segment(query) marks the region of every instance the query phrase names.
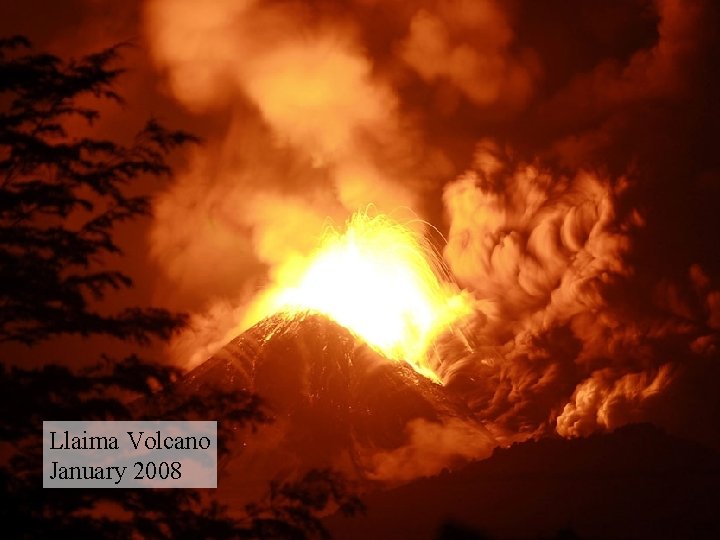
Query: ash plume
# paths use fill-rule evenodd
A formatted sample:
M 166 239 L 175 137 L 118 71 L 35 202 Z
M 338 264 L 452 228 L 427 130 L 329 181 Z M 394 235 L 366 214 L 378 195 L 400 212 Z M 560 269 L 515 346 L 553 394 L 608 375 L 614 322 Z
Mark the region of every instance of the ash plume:
M 147 0 L 144 19 L 153 60 L 164 74 L 168 91 L 181 106 L 215 125 L 169 189 L 158 196 L 150 237 L 154 259 L 180 299 L 203 294 L 189 330 L 176 341 L 171 352 L 178 362 L 195 366 L 242 332 L 247 308 L 263 285 L 274 281 L 285 263 L 308 257 L 329 221 L 341 225 L 352 213 L 370 206 L 400 217 L 419 216 L 445 233 L 444 258 L 454 280 L 475 298 L 476 312 L 463 331 L 467 342 L 438 346 L 437 370 L 449 391 L 462 398 L 501 444 L 551 433 L 571 437 L 615 428 L 631 421 L 648 420 L 717 445 L 717 398 L 700 411 L 689 394 L 714 395 L 709 383 L 694 384 L 718 373 L 720 305 L 719 267 L 700 235 L 717 224 L 718 166 L 705 136 L 717 123 L 717 112 L 697 112 L 691 102 L 709 102 L 718 80 L 706 72 L 718 39 L 711 29 L 718 10 L 708 1 L 661 0 L 607 9 L 585 2 L 559 10 L 560 21 L 534 18 L 537 3 L 447 0 L 389 7 L 382 2 L 293 2 Z M 378 457 L 378 476 L 404 478 L 436 472 L 456 456 L 485 456 L 487 445 L 474 446 L 466 426 L 430 426 L 418 422 L 408 426 L 408 445 Z M 583 49 L 554 61 L 552 32 L 570 32 L 562 16 L 585 28 Z M 643 38 L 616 44 L 608 36 L 617 21 Z M 675 209 L 677 200 L 688 202 L 688 209 Z

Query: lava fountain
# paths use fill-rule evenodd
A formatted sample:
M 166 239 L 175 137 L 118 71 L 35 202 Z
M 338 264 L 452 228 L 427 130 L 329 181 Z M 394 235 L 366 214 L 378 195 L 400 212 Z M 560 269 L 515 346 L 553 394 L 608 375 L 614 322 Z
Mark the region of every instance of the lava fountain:
M 451 281 L 439 255 L 424 235 L 383 215 L 372 216 L 360 211 L 349 219 L 344 231 L 328 226 L 317 249 L 308 257 L 289 260 L 277 273 L 275 283 L 262 294 L 251 310 L 246 324 L 250 325 L 277 312 L 293 318 L 302 313 L 320 313 L 344 327 L 389 359 L 407 362 L 417 372 L 439 383 L 441 379 L 428 362 L 428 353 L 434 340 L 443 332 L 456 330 L 459 322 L 473 311 L 471 298 Z

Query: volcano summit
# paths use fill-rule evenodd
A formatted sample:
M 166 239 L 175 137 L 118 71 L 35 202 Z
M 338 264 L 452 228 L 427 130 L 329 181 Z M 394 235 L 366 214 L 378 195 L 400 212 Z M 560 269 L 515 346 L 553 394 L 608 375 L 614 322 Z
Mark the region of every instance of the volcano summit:
M 319 314 L 278 314 L 262 321 L 236 338 L 212 357 L 189 373 L 175 389 L 182 394 L 193 395 L 214 390 L 251 392 L 261 398 L 274 421 L 243 439 L 242 448 L 234 448 L 222 474 L 232 478 L 230 491 L 244 499 L 266 488 L 269 479 L 286 478 L 313 467 L 330 467 L 360 481 L 409 479 L 408 469 L 416 458 L 429 474 L 427 452 L 441 457 L 444 465 L 468 456 L 448 455 L 447 440 L 460 425 L 464 435 L 471 433 L 475 455 L 479 447 L 489 453 L 494 444 L 492 438 L 465 406 L 448 395 L 444 388 L 414 371 L 410 365 L 383 357 L 344 328 Z M 403 473 L 395 476 L 390 463 L 402 463 Z M 423 429 L 430 437 L 418 436 Z

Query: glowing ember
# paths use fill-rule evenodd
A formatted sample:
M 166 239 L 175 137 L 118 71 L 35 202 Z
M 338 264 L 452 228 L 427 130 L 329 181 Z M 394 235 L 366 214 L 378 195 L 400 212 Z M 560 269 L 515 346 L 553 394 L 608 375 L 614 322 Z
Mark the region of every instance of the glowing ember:
M 423 236 L 383 216 L 370 217 L 359 212 L 348 223 L 345 233 L 332 229 L 327 231 L 318 249 L 307 260 L 290 262 L 280 273 L 278 284 L 267 291 L 253 312 L 253 319 L 258 319 L 279 312 L 299 313 L 309 311 L 321 313 L 348 329 L 390 359 L 407 361 L 417 372 L 438 382 L 439 378 L 427 363 L 427 353 L 434 338 L 471 311 L 469 298 L 458 291 L 457 287 L 445 280 L 442 264 Z

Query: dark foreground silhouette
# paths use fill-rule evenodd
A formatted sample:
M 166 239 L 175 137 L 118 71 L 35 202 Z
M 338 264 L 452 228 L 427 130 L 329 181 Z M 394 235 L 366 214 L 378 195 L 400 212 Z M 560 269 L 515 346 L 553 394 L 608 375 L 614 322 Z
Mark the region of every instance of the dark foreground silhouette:
M 351 521 L 340 517 L 328 518 L 327 523 L 334 537 L 343 539 L 382 538 L 475 538 L 689 539 L 720 538 L 720 454 L 690 442 L 667 435 L 655 427 L 644 424 L 622 428 L 611 434 L 573 440 L 547 439 L 496 450 L 491 458 L 433 478 L 420 480 L 391 491 L 366 497 L 367 515 Z

